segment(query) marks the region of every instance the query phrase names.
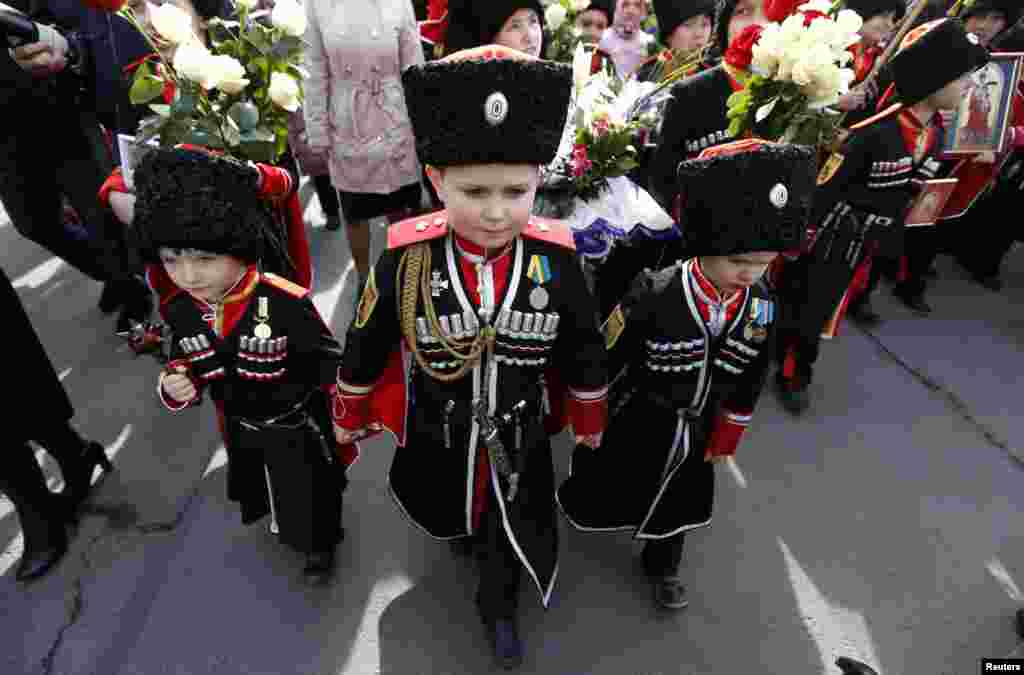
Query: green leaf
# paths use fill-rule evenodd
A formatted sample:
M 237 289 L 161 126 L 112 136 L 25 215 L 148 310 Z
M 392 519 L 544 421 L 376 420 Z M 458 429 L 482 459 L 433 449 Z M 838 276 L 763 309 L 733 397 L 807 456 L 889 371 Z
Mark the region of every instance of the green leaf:
M 271 142 L 242 142 L 238 148 L 244 156 L 249 159 L 256 162 L 273 163 L 275 159 L 275 143 Z
M 129 94 L 130 99 L 133 104 L 138 105 L 147 103 L 159 97 L 162 93 L 164 88 L 164 81 L 151 75 L 135 78 L 130 89 Z
M 171 112 L 170 106 L 166 104 L 152 104 L 148 107 L 155 113 L 161 117 L 165 118 L 170 116 Z
M 246 131 L 241 134 L 241 138 L 242 142 L 258 142 L 271 143 L 276 141 L 276 133 L 265 125 L 261 125 L 253 129 Z
M 273 44 L 270 38 L 260 30 L 256 29 L 247 32 L 243 34 L 242 39 L 257 49 L 261 54 L 265 56 L 270 54 L 273 48 Z
M 192 115 L 196 109 L 196 98 L 191 94 L 183 91 L 177 98 L 171 106 L 171 113 L 177 115 Z
M 303 53 L 304 48 L 302 40 L 298 37 L 286 36 L 276 42 L 271 49 L 271 55 L 279 59 L 284 60 Z

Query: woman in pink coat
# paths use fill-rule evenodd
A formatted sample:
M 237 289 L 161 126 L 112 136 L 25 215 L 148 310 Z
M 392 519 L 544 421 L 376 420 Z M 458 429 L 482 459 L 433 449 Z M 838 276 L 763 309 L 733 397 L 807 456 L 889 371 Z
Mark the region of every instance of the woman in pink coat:
M 406 108 L 400 75 L 404 68 L 424 61 L 415 15 L 409 0 L 305 0 L 304 4 L 308 18 L 306 63 L 311 75 L 305 83 L 304 109 L 308 144 L 314 151 L 326 153 L 332 183 L 338 189 L 352 255 L 362 288 L 369 272 L 369 219 L 384 215 L 394 218 L 411 216 L 421 207 L 421 168 L 416 155 L 414 136 Z

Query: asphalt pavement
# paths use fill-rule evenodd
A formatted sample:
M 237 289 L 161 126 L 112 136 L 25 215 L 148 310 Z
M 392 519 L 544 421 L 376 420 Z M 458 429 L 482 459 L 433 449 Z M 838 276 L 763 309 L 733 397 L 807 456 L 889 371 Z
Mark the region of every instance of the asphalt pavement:
M 859 658 L 887 675 L 973 675 L 982 659 L 1021 652 L 1011 617 L 1024 602 L 1024 431 L 1019 384 L 1024 374 L 1024 252 L 1016 249 L 1006 265 L 1006 289 L 997 295 L 970 283 L 950 259 L 940 259 L 931 318 L 916 318 L 882 289 L 877 307 L 888 320 L 871 335 L 847 324 L 842 335 L 823 348 L 812 411 L 795 420 L 766 392 L 734 463 L 718 467 L 715 521 L 688 538 L 682 577 L 689 588 L 690 608 L 670 615 L 654 609 L 629 536 L 564 532 L 559 580 L 547 612 L 524 583 L 522 633 L 528 654 L 523 674 L 568 675 L 805 675 L 839 673 L 831 664 L 840 654 Z M 95 308 L 101 287 L 18 235 L 0 211 L 0 263 L 12 278 L 77 408 L 76 422 L 85 435 L 105 443 L 118 469 L 97 487 L 65 561 L 49 576 L 27 587 L 16 584 L 12 575 L 22 544 L 11 503 L 0 499 L 0 672 L 4 675 L 371 675 L 451 675 L 494 672 L 473 607 L 474 568 L 406 523 L 387 493 L 385 478 L 394 444 L 383 438 L 369 442 L 353 471 L 343 511 L 347 537 L 339 550 L 336 581 L 328 588 L 310 589 L 300 582 L 301 559 L 277 543 L 264 522 L 245 528 L 225 494 L 225 460 L 210 404 L 172 416 L 155 399 L 156 361 L 133 357 L 113 334 L 113 319 Z M 351 319 L 356 288 L 343 232 L 328 232 L 314 200 L 307 212 L 317 273 L 315 303 L 340 337 Z M 555 444 L 559 476 L 566 476 L 571 445 L 565 435 Z M 56 489 L 61 479 L 51 460 L 39 455 Z M 14 414 L 32 414 L 31 401 L 15 401 Z M 374 225 L 375 252 L 384 245 L 384 228 Z M 16 354 L 6 386 L 17 387 Z

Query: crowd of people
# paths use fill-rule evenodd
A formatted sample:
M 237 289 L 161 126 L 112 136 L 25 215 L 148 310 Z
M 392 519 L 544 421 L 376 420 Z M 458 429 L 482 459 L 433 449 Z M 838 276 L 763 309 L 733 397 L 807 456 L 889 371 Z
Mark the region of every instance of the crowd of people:
M 138 347 L 157 310 L 168 331 L 166 367 L 157 376 L 157 400 L 171 412 L 184 411 L 211 397 L 228 456 L 228 497 L 239 505 L 244 524 L 269 519 L 279 541 L 305 554 L 304 576 L 313 585 L 331 582 L 342 528 L 342 496 L 361 441 L 387 430 L 398 445 L 387 479 L 397 506 L 415 528 L 478 561 L 477 609 L 498 663 L 514 669 L 524 658 L 516 616 L 524 576 L 547 606 L 558 571 L 558 512 L 581 532 L 626 532 L 645 543 L 642 559 L 657 608 L 678 611 L 689 604 L 680 573 L 686 533 L 711 523 L 715 464 L 734 455 L 767 381 L 790 412 L 807 415 L 820 340 L 835 336 L 845 317 L 868 326 L 882 321 L 870 301 L 887 275 L 896 297 L 922 317 L 934 312 L 926 294 L 936 255 L 950 252 L 987 291 L 1000 292 L 1000 265 L 1018 235 L 1005 217 L 1021 191 L 1024 99 L 1013 91 L 1002 145 L 997 150 L 946 156 L 941 149 L 961 107 L 967 146 L 988 129 L 994 108 L 982 71 L 998 53 L 1018 51 L 1022 7 L 1014 1 L 930 2 L 844 0 L 864 21 L 849 54 L 855 81 L 831 105 L 844 121 L 839 139 L 817 147 L 735 134 L 726 111 L 752 75 L 728 55 L 758 37 L 750 28 L 823 11 L 785 0 L 579 0 L 432 0 L 426 8 L 406 0 L 304 0 L 304 105 L 290 111 L 287 149 L 272 161 L 257 162 L 202 144 L 165 144 L 123 167 L 116 135 L 134 135 L 155 113 L 131 101 L 139 69 L 178 61 L 158 8 L 177 7 L 203 49 L 237 6 L 268 11 L 275 3 L 176 0 L 132 5 L 137 26 L 105 7 L 51 0 L 19 8 L 37 22 L 38 38 L 0 53 L 1 107 L 31 126 L 5 133 L 0 197 L 17 231 L 103 285 L 99 309 L 119 313 L 114 330 Z M 535 214 L 578 91 L 572 66 L 547 59 L 550 37 L 570 8 L 592 72 L 606 71 L 619 79 L 657 82 L 681 63 L 628 178 L 674 221 L 668 237 L 622 239 L 598 265 L 583 261 L 570 226 Z M 4 454 L 0 488 L 15 504 L 27 541 L 16 577 L 27 582 L 45 575 L 68 550 L 66 529 L 88 494 L 94 468 L 113 469 L 101 446 L 74 431 L 73 409 L 6 275 L 2 300 L 21 354 L 33 355 L 39 401 L 50 399 L 54 425 L 15 427 L 19 451 Z M 313 182 L 330 231 L 344 229 L 359 282 L 354 317 L 342 341 L 325 325 L 309 295 L 315 279 L 298 192 L 303 175 Z M 936 178 L 957 177 L 956 213 L 934 213 L 922 227 L 905 227 Z M 570 477 L 556 485 L 550 438 L 568 426 L 575 443 Z M 61 495 L 48 491 L 29 440 L 57 458 L 67 485 Z M 389 220 L 387 250 L 371 256 L 370 221 Z M 845 673 L 872 673 L 866 665 L 843 659 Z M 642 453 L 635 448 L 635 428 L 647 429 Z M 182 94 L 164 91 L 173 108 Z

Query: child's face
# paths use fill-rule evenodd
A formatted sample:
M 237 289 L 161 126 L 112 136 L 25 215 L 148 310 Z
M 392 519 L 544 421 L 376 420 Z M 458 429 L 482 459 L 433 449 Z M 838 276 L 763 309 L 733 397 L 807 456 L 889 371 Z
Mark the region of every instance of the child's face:
M 244 262 L 232 256 L 190 249 L 173 249 L 162 247 L 159 251 L 159 256 L 168 275 L 174 283 L 197 298 L 209 302 L 219 302 L 238 281 L 244 273 L 246 266 Z
M 727 37 L 730 43 L 748 26 L 753 25 L 763 25 L 767 23 L 767 19 L 764 13 L 762 0 L 740 0 L 736 6 L 734 11 L 730 18 L 727 31 Z M 728 45 L 723 45 L 723 50 Z
M 689 53 L 704 47 L 710 39 L 712 27 L 710 17 L 705 14 L 699 14 L 689 19 L 685 22 L 677 26 L 669 38 L 669 47 L 682 53 Z
M 1002 12 L 996 11 L 977 13 L 965 21 L 965 28 L 968 33 L 973 33 L 977 35 L 982 46 L 988 47 L 991 42 L 1007 25 L 1007 21 L 1006 17 Z
M 539 57 L 542 43 L 543 32 L 539 18 L 534 10 L 524 8 L 518 10 L 508 18 L 494 39 L 494 43 L 524 52 L 534 57 Z
M 597 10 L 586 10 L 577 15 L 576 24 L 576 28 L 580 30 L 582 34 L 582 38 L 586 43 L 595 44 L 599 42 L 603 34 L 608 27 L 608 20 L 607 16 L 604 12 Z
M 485 164 L 457 166 L 442 169 L 428 168 L 428 176 L 448 212 L 449 223 L 458 235 L 488 250 L 497 250 L 509 243 L 523 230 L 529 220 L 539 180 L 539 170 L 537 166 L 526 164 Z
M 864 23 L 859 31 L 865 46 L 873 46 L 885 41 L 891 36 L 896 24 L 896 12 L 888 12 L 875 15 Z
M 618 0 L 615 13 L 615 24 L 627 34 L 632 34 L 638 30 L 642 22 L 646 19 L 647 13 L 646 0 Z
M 727 256 L 708 256 L 700 258 L 701 268 L 708 278 L 724 296 L 729 296 L 738 291 L 753 285 L 761 278 L 774 259 L 779 255 L 775 252 L 750 252 Z

